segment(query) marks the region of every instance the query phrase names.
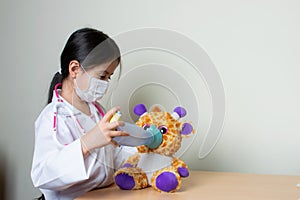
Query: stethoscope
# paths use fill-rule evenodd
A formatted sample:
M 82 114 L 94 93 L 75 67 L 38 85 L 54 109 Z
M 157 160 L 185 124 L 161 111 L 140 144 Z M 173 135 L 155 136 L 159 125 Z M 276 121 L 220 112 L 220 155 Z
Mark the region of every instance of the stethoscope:
M 59 87 L 63 84 L 59 83 L 55 85 L 54 90 L 55 95 L 57 99 L 57 102 L 54 108 L 53 128 L 54 133 L 58 133 L 57 132 L 57 113 L 60 106 L 64 106 L 64 109 L 66 109 L 68 113 L 69 113 L 79 129 L 81 133 L 81 134 L 85 134 L 86 132 L 76 116 L 75 115 L 73 111 L 68 107 L 70 106 L 66 106 L 62 104 L 64 101 L 60 96 L 58 92 L 58 87 Z M 96 109 L 102 117 L 106 114 L 104 112 L 96 102 L 91 103 L 94 105 Z M 96 119 L 99 120 L 101 119 Z M 55 135 L 57 134 L 53 134 Z

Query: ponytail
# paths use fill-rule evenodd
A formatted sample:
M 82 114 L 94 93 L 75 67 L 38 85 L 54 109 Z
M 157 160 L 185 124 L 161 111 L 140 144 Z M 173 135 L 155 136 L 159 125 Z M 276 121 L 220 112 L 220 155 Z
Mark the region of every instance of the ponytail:
M 62 83 L 62 78 L 63 80 L 62 73 L 61 75 L 58 71 L 54 76 L 51 82 L 48 95 L 48 102 L 47 102 L 48 104 L 52 102 L 53 92 L 55 85 L 59 83 Z

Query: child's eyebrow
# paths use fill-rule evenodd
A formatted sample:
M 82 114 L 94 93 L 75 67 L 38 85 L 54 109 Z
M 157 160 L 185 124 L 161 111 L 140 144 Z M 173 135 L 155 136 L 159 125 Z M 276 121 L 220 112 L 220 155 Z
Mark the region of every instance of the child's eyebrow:
M 106 71 L 108 74 L 113 75 L 114 73 L 115 72 L 111 73 L 110 73 Z
M 113 75 L 114 74 L 107 71 L 103 71 L 107 74 Z
M 115 73 L 111 73 L 111 74 L 107 71 L 105 70 L 106 71 L 101 71 L 97 72 L 100 74 L 104 74 L 103 73 L 113 75 Z

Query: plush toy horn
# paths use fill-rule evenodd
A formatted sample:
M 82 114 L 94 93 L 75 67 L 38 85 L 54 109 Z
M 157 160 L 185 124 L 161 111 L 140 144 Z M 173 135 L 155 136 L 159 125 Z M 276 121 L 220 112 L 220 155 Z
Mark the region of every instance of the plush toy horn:
M 172 116 L 175 120 L 179 120 L 178 119 L 183 117 L 187 114 L 186 110 L 182 107 L 177 107 L 173 110 L 174 112 L 173 111 Z
M 147 113 L 147 109 L 144 104 L 137 104 L 136 106 L 135 104 L 134 111 L 134 112 L 137 116 L 141 116 L 145 113 Z

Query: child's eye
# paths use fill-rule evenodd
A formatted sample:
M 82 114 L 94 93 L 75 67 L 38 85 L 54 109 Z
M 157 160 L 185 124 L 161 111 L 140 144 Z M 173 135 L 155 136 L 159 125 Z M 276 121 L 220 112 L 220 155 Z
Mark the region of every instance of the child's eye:
M 107 77 L 107 75 L 101 75 L 98 77 L 102 80 L 107 80 L 105 79 L 111 80 L 111 76 Z

